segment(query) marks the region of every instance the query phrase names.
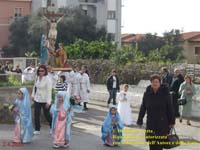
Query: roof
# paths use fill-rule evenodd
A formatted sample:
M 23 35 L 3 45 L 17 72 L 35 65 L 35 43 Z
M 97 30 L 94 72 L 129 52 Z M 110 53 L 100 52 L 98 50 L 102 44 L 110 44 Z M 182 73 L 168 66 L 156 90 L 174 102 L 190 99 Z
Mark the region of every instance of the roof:
M 181 36 L 182 40 L 184 41 L 188 40 L 186 41 L 195 42 L 200 42 L 200 32 L 189 32 L 185 33 L 182 33 Z
M 200 42 L 200 31 L 195 31 L 197 32 L 188 32 L 180 34 L 181 36 L 181 41 L 197 42 Z M 144 38 L 146 34 L 122 34 L 122 43 L 134 43 L 139 41 L 143 38 Z
M 145 34 L 122 34 L 122 43 L 132 43 L 140 41 L 141 39 L 145 37 Z
M 7 1 L 11 1 L 22 2 L 31 2 L 33 0 L 9 0 Z

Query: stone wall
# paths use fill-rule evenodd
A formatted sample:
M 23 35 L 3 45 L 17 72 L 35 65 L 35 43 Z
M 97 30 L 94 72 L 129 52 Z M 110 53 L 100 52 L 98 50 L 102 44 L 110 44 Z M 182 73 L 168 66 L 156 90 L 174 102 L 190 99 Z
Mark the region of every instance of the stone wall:
M 6 87 L 2 88 L 1 86 L 0 91 L 0 120 L 7 120 L 8 123 L 12 118 L 11 114 L 5 109 L 4 110 L 2 113 L 2 106 L 6 103 L 10 104 L 13 103 L 16 98 L 17 94 L 16 94 L 19 87 Z M 138 85 L 130 85 L 129 90 L 131 98 L 131 105 L 133 110 L 138 112 L 141 104 L 144 91 L 147 85 L 148 85 L 151 83 L 147 80 L 141 80 Z M 109 96 L 105 85 L 101 84 L 91 84 L 90 93 L 90 101 L 94 101 L 92 100 L 99 101 L 104 101 L 106 105 Z M 197 99 L 193 102 L 192 117 L 200 120 L 199 113 L 200 115 L 200 94 L 197 94 L 200 92 L 197 92 L 196 98 L 194 99 Z M 200 91 L 200 86 L 196 86 L 197 90 L 198 91 Z M 32 89 L 31 87 L 28 87 L 29 92 L 31 93 Z M 122 84 L 120 88 L 123 89 L 123 85 Z
M 79 59 L 81 60 L 68 60 L 68 63 L 72 66 L 74 66 L 79 65 L 77 66 L 87 65 L 90 75 L 91 83 L 96 84 L 105 84 L 106 82 L 107 77 L 111 74 L 112 69 L 114 69 L 116 70 L 120 80 L 120 83 L 125 84 L 123 83 L 135 84 L 139 84 L 137 83 L 141 80 L 147 79 L 148 80 L 153 73 L 157 73 L 160 72 L 160 71 L 163 66 L 163 64 L 154 63 L 148 64 L 142 63 L 128 64 L 124 66 L 119 66 L 109 60 L 83 60 Z M 166 65 L 164 66 L 170 69 L 168 70 L 173 70 L 175 65 L 170 65 L 166 66 Z
M 13 103 L 15 100 L 17 96 L 17 92 L 19 88 L 22 88 L 20 87 L 0 87 L 0 102 L 7 103 Z M 32 91 L 32 87 L 27 87 L 27 90 L 28 88 L 30 95 Z

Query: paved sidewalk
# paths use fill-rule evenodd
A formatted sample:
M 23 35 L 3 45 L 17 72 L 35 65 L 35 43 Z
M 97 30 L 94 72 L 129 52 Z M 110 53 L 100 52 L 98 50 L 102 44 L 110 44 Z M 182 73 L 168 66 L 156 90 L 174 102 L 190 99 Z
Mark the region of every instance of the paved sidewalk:
M 128 133 L 126 133 L 126 137 L 129 136 L 134 137 L 131 139 L 124 139 L 124 141 L 129 140 L 135 144 L 129 145 L 121 145 L 118 147 L 113 148 L 107 147 L 102 144 L 100 126 L 107 113 L 108 109 L 105 102 L 97 101 L 91 101 L 89 105 L 88 104 L 89 110 L 82 113 L 75 114 L 75 118 L 72 125 L 72 134 L 71 141 L 69 149 L 72 150 L 108 150 L 112 149 L 121 150 L 148 150 L 148 145 L 144 144 L 145 143 L 143 129 L 139 128 L 135 125 L 130 128 L 125 128 Z M 15 125 L 0 124 L 0 150 L 53 150 L 52 145 L 52 141 L 51 137 L 49 133 L 49 127 L 46 125 L 42 125 L 41 131 L 41 135 L 34 136 L 32 143 L 21 146 L 8 146 L 11 142 L 13 132 L 12 130 Z M 192 125 L 190 126 L 186 125 L 185 119 L 181 125 L 177 120 L 176 129 L 178 134 L 183 144 L 173 150 L 200 150 L 200 122 L 195 120 L 191 121 Z M 133 108 L 133 113 L 134 125 L 137 117 L 138 109 Z M 138 140 L 136 136 L 140 138 Z M 60 148 L 63 149 L 65 148 Z

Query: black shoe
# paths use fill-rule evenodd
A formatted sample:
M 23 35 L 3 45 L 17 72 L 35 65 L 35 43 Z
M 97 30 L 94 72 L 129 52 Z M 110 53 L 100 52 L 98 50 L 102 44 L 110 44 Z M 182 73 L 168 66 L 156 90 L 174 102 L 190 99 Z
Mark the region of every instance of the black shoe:
M 188 120 L 187 123 L 187 125 L 191 126 L 191 124 Z
M 182 123 L 182 118 L 181 119 L 180 117 L 179 122 Z
M 82 110 L 88 110 L 88 108 L 86 107 Z

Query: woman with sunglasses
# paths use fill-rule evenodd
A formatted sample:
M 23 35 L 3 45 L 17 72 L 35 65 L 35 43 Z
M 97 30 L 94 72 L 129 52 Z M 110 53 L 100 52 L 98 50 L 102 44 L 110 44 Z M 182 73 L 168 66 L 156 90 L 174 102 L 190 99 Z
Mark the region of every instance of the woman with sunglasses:
M 46 119 L 49 123 L 51 129 L 51 123 L 52 119 L 49 113 L 50 106 L 51 102 L 52 89 L 52 85 L 51 81 L 47 75 L 48 74 L 47 69 L 45 65 L 40 65 L 37 71 L 37 75 L 33 88 L 32 95 L 32 99 L 34 102 L 34 109 L 35 125 L 35 129 L 34 134 L 40 134 L 40 122 L 41 108 L 42 108 Z

